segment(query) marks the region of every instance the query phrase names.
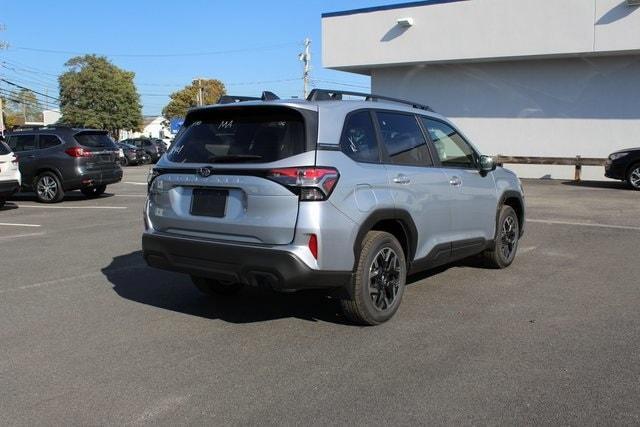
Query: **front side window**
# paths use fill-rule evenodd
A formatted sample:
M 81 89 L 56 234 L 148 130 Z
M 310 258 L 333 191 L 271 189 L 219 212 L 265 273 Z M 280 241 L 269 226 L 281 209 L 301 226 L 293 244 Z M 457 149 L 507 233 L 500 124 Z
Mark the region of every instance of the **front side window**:
M 36 149 L 36 140 L 35 135 L 16 135 L 9 137 L 8 142 L 9 147 L 15 152 L 31 151 Z
M 41 149 L 45 149 L 54 147 L 60 144 L 61 142 L 57 136 L 53 135 L 40 135 L 39 138 L 39 148 Z
M 460 134 L 451 127 L 441 122 L 422 117 L 421 119 L 433 142 L 438 156 L 442 165 L 447 167 L 466 168 L 476 168 L 476 156 L 474 151 L 468 143 L 464 140 Z
M 374 126 L 369 111 L 361 111 L 352 114 L 346 119 L 341 141 L 341 148 L 343 152 L 354 160 L 360 162 L 367 162 L 371 163 L 379 162 L 379 153 Z
M 405 165 L 428 166 L 432 164 L 425 138 L 419 126 L 415 116 L 405 114 L 382 112 L 377 112 L 376 115 L 380 129 L 382 139 L 392 163 L 397 164 Z
M 168 159 L 173 162 L 184 163 L 261 163 L 272 162 L 303 153 L 306 149 L 305 124 L 302 114 L 290 109 L 281 109 L 253 108 L 251 109 L 223 109 L 203 113 L 194 121 L 189 124 L 168 153 Z

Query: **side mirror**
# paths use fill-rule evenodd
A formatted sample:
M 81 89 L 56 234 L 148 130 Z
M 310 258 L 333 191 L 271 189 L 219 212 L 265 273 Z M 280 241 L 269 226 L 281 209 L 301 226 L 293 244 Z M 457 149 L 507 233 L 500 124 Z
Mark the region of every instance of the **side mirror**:
M 494 159 L 490 156 L 482 155 L 479 160 L 479 169 L 481 174 L 485 175 L 492 171 L 496 169 L 497 165 Z

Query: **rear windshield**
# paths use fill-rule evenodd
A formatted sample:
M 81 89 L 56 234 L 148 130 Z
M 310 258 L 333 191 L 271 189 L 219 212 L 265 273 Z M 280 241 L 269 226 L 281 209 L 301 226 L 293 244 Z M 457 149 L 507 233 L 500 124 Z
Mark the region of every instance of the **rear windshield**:
M 240 109 L 234 108 L 203 112 L 191 122 L 186 125 L 167 155 L 170 161 L 182 163 L 261 163 L 277 161 L 306 151 L 305 122 L 301 114 L 291 109 L 268 109 L 250 108 Z
M 75 138 L 79 144 L 85 147 L 92 148 L 115 148 L 115 145 L 112 139 L 105 133 L 81 133 L 75 135 Z
M 0 155 L 5 155 L 11 153 L 11 150 L 8 145 L 4 142 L 0 141 Z

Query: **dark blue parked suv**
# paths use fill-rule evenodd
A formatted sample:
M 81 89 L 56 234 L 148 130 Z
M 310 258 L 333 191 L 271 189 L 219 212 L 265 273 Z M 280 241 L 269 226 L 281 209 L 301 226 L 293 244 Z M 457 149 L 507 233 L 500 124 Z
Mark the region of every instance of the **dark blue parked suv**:
M 35 192 L 38 200 L 44 203 L 52 203 L 62 201 L 65 191 L 79 190 L 88 197 L 96 197 L 104 193 L 107 185 L 122 180 L 122 170 L 118 164 L 118 149 L 105 130 L 81 129 L 58 125 L 54 126 L 17 128 L 6 134 L 6 142 L 19 158 L 19 166 L 22 177 L 22 187 Z

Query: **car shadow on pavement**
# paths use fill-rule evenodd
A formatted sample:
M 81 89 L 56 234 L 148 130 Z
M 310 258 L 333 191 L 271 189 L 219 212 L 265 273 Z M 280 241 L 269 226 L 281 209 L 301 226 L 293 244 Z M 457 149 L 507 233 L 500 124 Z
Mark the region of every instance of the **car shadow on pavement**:
M 19 206 L 15 204 L 8 201 L 4 204 L 5 205 L 0 207 L 0 212 L 4 211 L 8 211 L 12 210 L 20 208 L 19 207 Z
M 260 322 L 285 318 L 296 318 L 309 321 L 322 321 L 343 324 L 347 323 L 340 313 L 338 301 L 330 297 L 324 291 L 308 291 L 293 293 L 279 293 L 246 286 L 238 295 L 231 296 L 209 297 L 199 292 L 192 284 L 187 275 L 150 268 L 144 262 L 141 250 L 129 254 L 115 257 L 110 264 L 101 270 L 118 295 L 129 300 L 163 309 L 209 319 L 215 319 L 238 324 Z
M 578 187 L 590 188 L 594 188 L 613 189 L 633 191 L 631 187 L 624 182 L 620 181 L 562 181 L 563 185 Z
M 114 194 L 106 192 L 98 197 L 92 199 L 88 198 L 83 194 L 79 191 L 69 191 L 71 192 L 66 192 L 62 201 L 67 202 L 77 202 L 90 200 L 94 200 L 113 197 Z M 20 192 L 11 196 L 9 200 L 13 201 L 17 201 L 38 202 L 35 193 L 31 192 Z

